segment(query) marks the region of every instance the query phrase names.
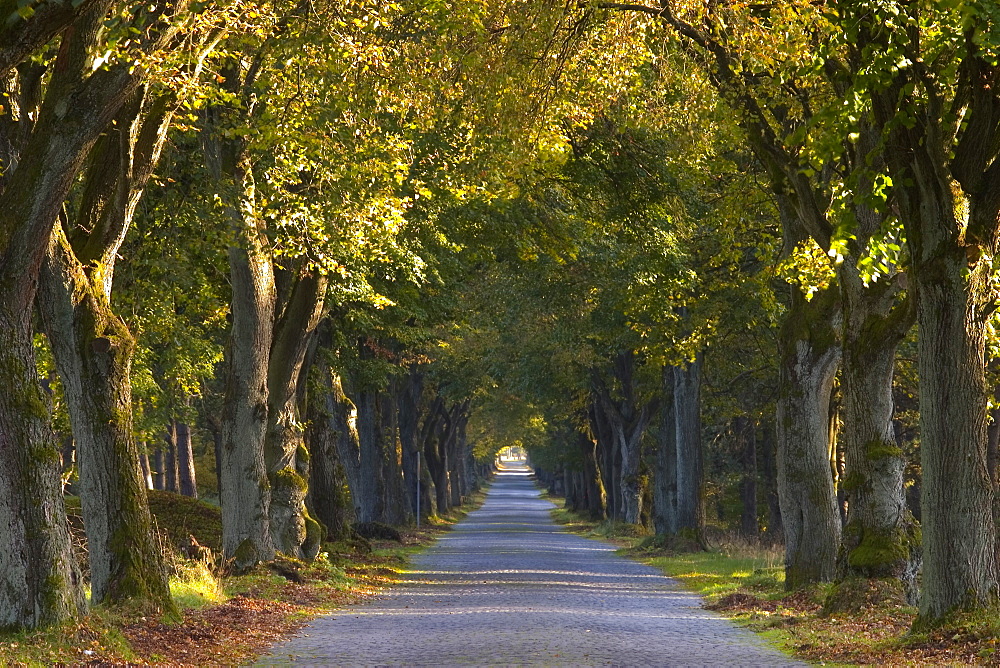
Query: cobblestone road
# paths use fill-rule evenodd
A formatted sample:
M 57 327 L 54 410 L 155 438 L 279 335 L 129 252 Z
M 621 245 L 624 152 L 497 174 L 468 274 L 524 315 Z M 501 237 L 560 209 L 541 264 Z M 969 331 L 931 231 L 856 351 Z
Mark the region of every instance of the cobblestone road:
M 484 504 L 417 558 L 407 579 L 380 599 L 315 620 L 296 637 L 273 647 L 270 655 L 260 658 L 260 665 L 586 665 L 764 666 L 797 665 L 749 632 L 700 607 L 700 600 L 650 567 L 616 556 L 612 546 L 567 533 L 552 523 L 549 514 L 552 504 L 542 498 L 525 473 L 503 472 L 492 487 Z

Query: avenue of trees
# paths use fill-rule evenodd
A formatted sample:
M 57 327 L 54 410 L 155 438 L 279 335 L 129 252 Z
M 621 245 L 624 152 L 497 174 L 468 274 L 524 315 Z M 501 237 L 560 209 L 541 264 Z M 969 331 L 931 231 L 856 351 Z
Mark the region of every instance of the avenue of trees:
M 921 625 L 937 623 L 953 611 L 992 606 L 1000 592 L 997 521 L 1000 450 L 996 256 L 1000 226 L 1000 6 L 991 3 L 901 3 L 890 0 L 569 2 L 546 0 L 297 0 L 137 3 L 124 0 L 0 0 L 0 534 L 0 628 L 31 628 L 85 615 L 89 605 L 130 601 L 170 611 L 169 571 L 149 512 L 147 488 L 208 497 L 221 505 L 225 567 L 238 574 L 281 555 L 311 561 L 328 541 L 407 525 L 460 504 L 483 481 L 501 447 L 523 446 L 541 481 L 596 519 L 644 526 L 666 544 L 709 547 L 721 531 L 784 546 L 787 588 L 833 581 L 831 606 L 860 581 L 884 579 L 900 601 L 919 602 Z M 64 499 L 78 494 L 89 548 L 86 574 L 72 556 Z

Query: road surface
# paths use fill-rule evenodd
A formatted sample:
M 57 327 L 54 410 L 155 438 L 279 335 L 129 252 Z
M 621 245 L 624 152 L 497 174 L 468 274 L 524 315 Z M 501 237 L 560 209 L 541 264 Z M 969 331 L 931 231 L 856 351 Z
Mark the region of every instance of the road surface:
M 259 658 L 259 665 L 437 665 L 567 665 L 775 666 L 798 665 L 751 633 L 700 607 L 700 599 L 651 567 L 614 555 L 614 546 L 565 532 L 550 519 L 551 502 L 541 499 L 526 470 L 500 472 L 483 505 L 417 557 L 403 582 L 378 599 L 315 620 L 295 637 L 272 648 L 272 654 Z

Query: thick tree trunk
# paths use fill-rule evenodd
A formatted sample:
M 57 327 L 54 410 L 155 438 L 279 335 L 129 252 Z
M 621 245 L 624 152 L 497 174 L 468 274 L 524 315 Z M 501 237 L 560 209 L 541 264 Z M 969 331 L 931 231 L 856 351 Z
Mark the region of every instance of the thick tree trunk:
M 606 498 L 603 486 L 601 482 L 596 453 L 596 440 L 581 431 L 577 431 L 576 436 L 583 460 L 582 481 L 586 498 L 586 510 L 591 518 L 598 520 L 604 520 L 607 516 Z
M 677 480 L 677 531 L 689 530 L 700 536 L 704 526 L 703 489 L 704 482 L 701 437 L 700 400 L 701 372 L 701 354 L 695 361 L 674 369 L 674 389 L 673 393 L 677 454 L 676 460 Z
M 387 391 L 379 392 L 378 404 L 381 427 L 382 451 L 383 456 L 382 471 L 384 486 L 383 516 L 382 521 L 387 524 L 400 526 L 412 523 L 413 515 L 406 494 L 401 465 L 401 451 L 396 407 L 397 403 L 394 393 Z
M 665 365 L 662 371 L 662 386 L 663 396 L 657 442 L 656 461 L 654 473 L 654 510 L 653 519 L 655 534 L 663 536 L 671 536 L 676 534 L 678 529 L 677 504 L 677 435 L 674 396 L 674 382 L 675 366 Z
M 423 374 L 412 366 L 397 397 L 397 410 L 401 451 L 402 472 L 405 483 L 406 496 L 412 512 L 415 516 L 417 509 L 418 488 L 417 457 L 420 434 L 419 426 L 420 412 L 420 401 L 423 391 Z M 421 512 L 427 510 L 421 502 Z
M 360 416 L 355 404 L 348 398 L 343 389 L 341 377 L 332 371 L 321 355 L 317 362 L 320 368 L 319 373 L 325 392 L 325 407 L 339 460 L 344 470 L 350 492 L 355 522 L 369 523 L 377 520 L 377 480 L 363 474 L 360 436 L 358 427 Z
M 165 468 L 166 468 L 164 452 L 162 446 L 155 448 L 152 465 L 153 469 L 153 489 L 161 491 L 166 491 L 166 483 Z
M 593 374 L 593 389 L 600 403 L 597 411 L 604 414 L 607 430 L 615 444 L 620 460 L 616 460 L 620 495 L 620 518 L 630 524 L 640 524 L 642 516 L 642 486 L 640 477 L 641 445 L 642 437 L 657 407 L 658 399 L 654 397 L 645 405 L 639 407 L 635 381 L 635 353 L 628 349 L 617 354 L 613 367 L 614 375 L 619 385 L 617 393 L 621 397 L 616 400 L 598 373 Z
M 255 101 L 246 99 L 246 108 L 221 104 L 206 107 L 203 113 L 205 121 L 201 136 L 207 170 L 222 188 L 220 195 L 231 237 L 228 255 L 232 296 L 230 304 L 231 323 L 225 363 L 226 379 L 221 418 L 221 456 L 217 464 L 221 482 L 220 499 L 222 510 L 223 552 L 237 573 L 274 558 L 276 549 L 270 523 L 271 483 L 265 456 L 265 448 L 270 416 L 269 371 L 276 313 L 277 289 L 266 224 L 259 212 L 251 157 L 244 137 L 226 132 L 233 124 L 247 123 L 246 115 L 253 113 Z M 244 80 L 243 64 L 231 59 L 223 67 L 224 86 L 234 96 L 252 88 L 251 82 Z
M 98 69 L 92 68 L 93 54 L 104 34 L 104 21 L 111 2 L 97 1 L 71 8 L 62 3 L 41 9 L 41 16 L 64 9 L 73 15 L 73 29 L 64 31 L 55 67 L 45 85 L 45 103 L 36 109 L 37 98 L 22 106 L 25 100 L 5 96 L 5 105 L 18 104 L 17 139 L 12 149 L 8 123 L 0 123 L 0 144 L 4 145 L 0 195 L 0 371 L 11 389 L 0 398 L 0 546 L 0 627 L 31 627 L 68 618 L 84 610 L 80 586 L 71 566 L 58 469 L 58 450 L 46 425 L 48 417 L 39 393 L 33 355 L 30 316 L 41 264 L 50 244 L 53 228 L 89 151 L 148 73 L 130 59 Z M 2 29 L 15 48 L 2 47 L 8 60 L 0 64 L 7 81 L 11 66 L 69 23 L 36 19 L 31 22 L 16 22 Z M 139 48 L 151 53 L 163 47 L 183 22 L 169 20 L 150 25 Z M 95 351 L 94 371 L 119 360 L 116 349 L 105 352 Z M 135 448 L 119 466 L 134 469 L 137 480 L 141 477 Z M 35 73 L 34 91 L 41 91 L 42 68 L 25 68 Z M 108 337 L 98 331 L 96 337 L 119 344 L 117 329 Z M 45 24 L 50 27 L 31 36 L 21 31 Z M 105 404 L 127 405 L 118 396 Z M 115 430 L 127 420 L 116 421 Z M 32 490 L 30 502 L 24 490 Z
M 436 402 L 441 418 L 437 423 L 434 436 L 426 441 L 425 457 L 434 485 L 436 508 L 439 514 L 446 512 L 451 506 L 451 492 L 450 488 L 448 454 L 451 448 L 450 441 L 454 436 L 454 424 L 450 412 L 444 408 L 443 402 Z
M 179 470 L 176 425 L 173 421 L 168 426 L 164 434 L 164 466 L 165 490 L 174 493 L 180 493 L 179 480 Z
M 0 629 L 31 628 L 58 622 L 85 613 L 86 603 L 82 580 L 72 552 L 59 475 L 59 452 L 49 426 L 49 411 L 38 383 L 30 322 L 31 298 L 12 309 L 8 303 L 0 302 L 0 369 L 7 385 L 0 395 L 0 526 L 5 527 L 0 534 Z
M 622 519 L 627 523 L 638 524 L 642 510 L 641 501 L 641 491 L 639 477 L 639 467 L 641 455 L 641 432 L 637 438 L 630 438 L 632 434 L 627 433 L 625 425 L 613 424 L 612 428 L 618 441 L 618 448 L 621 453 L 620 480 Z
M 895 281 L 864 287 L 856 271 L 847 266 L 840 271 L 845 321 L 841 381 L 843 420 L 844 478 L 840 483 L 847 495 L 847 517 L 838 559 L 838 578 L 890 578 L 901 581 L 911 599 L 916 601 L 916 576 L 920 559 L 920 547 L 914 519 L 907 508 L 904 484 L 905 456 L 896 441 L 893 425 L 894 406 L 892 388 L 896 348 L 912 322 L 912 315 L 907 305 L 896 306 Z
M 327 540 L 336 541 L 349 537 L 352 514 L 350 497 L 345 472 L 340 460 L 337 444 L 338 430 L 348 427 L 329 412 L 328 403 L 329 393 L 329 369 L 325 362 L 317 361 L 312 372 L 315 381 L 314 386 L 318 391 L 309 391 L 307 400 L 305 441 L 310 455 L 310 480 L 307 503 L 313 517 L 322 524 L 326 531 Z
M 792 590 L 811 583 L 829 581 L 835 577 L 835 563 L 841 530 L 828 454 L 829 406 L 832 383 L 842 354 L 837 339 L 838 301 L 833 291 L 824 291 L 808 302 L 797 288 L 792 287 L 792 302 L 779 336 L 781 362 L 780 367 L 777 424 L 778 439 L 777 458 L 778 491 L 786 543 L 785 558 L 786 588 Z
M 454 414 L 453 420 L 455 421 L 454 436 L 450 443 L 449 462 L 450 466 L 449 479 L 451 483 L 451 505 L 457 507 L 463 504 L 463 497 L 467 494 L 465 476 L 465 463 L 467 458 L 466 447 L 466 427 L 468 420 L 467 411 L 467 402 L 453 410 Z
M 226 389 L 223 402 L 221 460 L 218 465 L 222 482 L 220 497 L 222 510 L 223 550 L 225 557 L 233 560 L 234 569 L 241 571 L 274 558 L 275 550 L 269 524 L 270 485 L 263 453 L 268 420 L 268 392 L 267 375 L 274 317 L 274 277 L 261 232 L 251 227 L 244 235 L 245 247 L 230 247 L 229 252 L 232 292 L 232 324 L 226 359 Z
M 754 422 L 748 417 L 740 416 L 733 421 L 733 430 L 736 442 L 736 447 L 743 470 L 740 490 L 741 504 L 741 513 L 740 532 L 743 537 L 753 541 L 757 540 L 759 533 L 757 495 L 757 453 Z
M 0 567 L 3 597 L 15 596 L 16 602 L 0 601 L 0 626 L 31 626 L 65 617 L 81 609 L 77 584 L 68 570 L 55 564 L 62 561 L 62 548 L 53 547 L 66 535 L 53 534 L 52 523 L 62 524 L 63 512 L 49 490 L 59 490 L 59 480 L 42 480 L 42 469 L 18 463 L 21 456 L 42 458 L 52 446 L 49 435 L 36 420 L 44 417 L 18 396 L 34 397 L 37 384 L 33 368 L 17 369 L 13 367 L 31 359 L 20 346 L 31 345 L 30 326 L 22 314 L 30 314 L 39 270 L 52 238 L 52 230 L 87 155 L 147 74 L 147 70 L 128 60 L 101 68 L 92 67 L 93 55 L 104 36 L 104 22 L 111 2 L 97 1 L 80 4 L 71 30 L 65 30 L 52 76 L 45 84 L 45 101 L 40 110 L 22 106 L 17 113 L 25 144 L 11 152 L 6 137 L 0 137 L 5 159 L 0 180 L 0 361 L 7 382 L 25 393 L 0 400 L 0 451 L 12 459 L 0 462 L 0 524 L 5 530 Z M 106 374 L 111 389 L 122 390 L 128 380 L 116 382 L 132 338 L 112 317 L 108 333 L 97 329 L 88 345 L 94 344 L 84 369 L 89 373 Z M 114 454 L 123 460 L 109 465 L 124 477 L 110 481 L 111 487 L 127 481 L 128 489 L 112 489 L 132 498 L 116 499 L 105 513 L 122 504 L 126 513 L 142 514 L 143 488 L 135 495 L 132 480 L 142 480 L 134 441 Z M 141 46 L 150 54 L 164 47 L 183 22 L 167 20 L 149 25 Z M 87 299 L 109 292 L 114 253 L 109 257 L 88 256 L 87 264 L 101 280 L 95 280 Z M 118 564 L 111 578 L 117 584 L 94 598 L 128 596 L 133 582 L 121 573 L 137 573 L 126 565 Z M 21 502 L 3 488 L 13 484 L 21 490 L 32 489 L 35 512 L 21 513 Z M 94 398 L 93 407 L 130 409 L 129 396 Z M 131 412 L 127 416 L 105 415 L 113 424 L 105 430 L 123 432 L 131 426 Z M 148 554 L 143 543 L 136 547 L 138 570 L 146 570 Z M 127 554 L 129 531 L 110 547 L 119 554 Z M 81 477 L 86 466 L 99 473 L 80 444 Z M 29 38 L 7 53 L 8 57 L 23 46 L 22 55 L 34 50 Z M 40 26 L 35 20 L 6 27 L 4 31 Z M 27 558 L 31 560 L 31 579 L 22 580 Z M 107 452 L 95 456 L 96 463 L 108 462 Z M 37 577 L 44 578 L 44 587 L 31 586 Z M 61 30 L 52 22 L 50 36 Z M 108 240 L 100 238 L 98 245 L 106 249 Z M 146 529 L 140 523 L 133 528 L 137 533 Z M 161 591 L 154 591 L 150 597 L 160 599 Z M 56 7 L 42 8 L 45 16 Z
M 198 497 L 194 457 L 190 426 L 182 422 L 175 422 L 175 439 L 177 459 L 178 490 L 180 494 L 197 499 Z
M 924 563 L 920 609 L 922 620 L 938 620 L 955 608 L 987 605 L 997 593 L 996 529 L 992 520 L 993 491 L 986 461 L 986 425 L 987 395 L 984 360 L 985 331 L 975 317 L 978 286 L 973 278 L 965 279 L 968 269 L 964 250 L 960 247 L 933 262 L 922 263 L 915 277 L 919 331 L 919 353 L 920 395 L 933 399 L 921 402 L 922 526 Z
M 62 228 L 56 228 L 41 276 L 38 303 L 63 385 L 78 454 L 82 511 L 87 538 L 91 580 L 91 600 L 96 603 L 139 599 L 168 610 L 173 608 L 163 556 L 155 536 L 132 423 L 131 365 L 136 342 L 123 322 L 110 309 L 110 292 L 103 291 L 103 284 L 94 285 L 70 247 Z
M 607 515 L 608 519 L 620 519 L 620 501 L 619 480 L 616 474 L 615 461 L 617 449 L 617 443 L 609 429 L 606 417 L 600 406 L 595 404 L 591 409 L 591 422 L 595 436 L 598 463 L 600 475 L 606 495 Z
M 176 103 L 169 97 L 149 98 L 142 88 L 126 100 L 112 126 L 92 148 L 75 218 L 65 215 L 51 235 L 41 274 L 37 301 L 63 385 L 78 451 L 82 513 L 87 534 L 91 579 L 91 601 L 98 602 L 140 599 L 165 609 L 172 609 L 165 564 L 153 528 L 140 461 L 140 451 L 132 430 L 131 364 L 136 344 L 130 331 L 111 309 L 111 292 L 116 258 L 144 188 L 159 156 Z
M 380 521 L 384 518 L 384 502 L 382 470 L 383 458 L 383 442 L 381 436 L 381 423 L 378 410 L 378 392 L 372 388 L 358 392 L 357 409 L 357 430 L 360 448 L 360 484 L 363 486 L 358 498 L 370 506 L 358 510 L 358 521 L 362 523 Z
M 283 301 L 280 315 L 274 327 L 267 373 L 268 422 L 264 445 L 264 452 L 270 486 L 269 520 L 271 537 L 277 550 L 287 555 L 311 560 L 319 553 L 321 537 L 319 527 L 309 515 L 305 503 L 308 486 L 309 456 L 305 446 L 300 411 L 300 380 L 303 373 L 309 373 L 304 367 L 311 340 L 319 323 L 326 291 L 327 279 L 323 276 L 305 273 L 294 276 L 288 297 Z

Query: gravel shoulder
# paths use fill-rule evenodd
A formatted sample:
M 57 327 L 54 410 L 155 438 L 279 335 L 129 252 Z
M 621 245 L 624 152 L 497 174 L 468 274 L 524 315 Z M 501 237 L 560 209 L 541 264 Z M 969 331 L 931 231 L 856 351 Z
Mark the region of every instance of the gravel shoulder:
M 571 665 L 778 666 L 802 665 L 767 645 L 758 636 L 703 608 L 700 599 L 651 567 L 616 556 L 612 545 L 568 533 L 550 520 L 551 503 L 542 498 L 525 471 L 500 472 L 484 504 L 414 560 L 411 569 L 398 586 L 377 599 L 315 620 L 293 638 L 273 647 L 270 654 L 259 659 L 258 665 Z

